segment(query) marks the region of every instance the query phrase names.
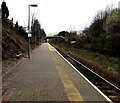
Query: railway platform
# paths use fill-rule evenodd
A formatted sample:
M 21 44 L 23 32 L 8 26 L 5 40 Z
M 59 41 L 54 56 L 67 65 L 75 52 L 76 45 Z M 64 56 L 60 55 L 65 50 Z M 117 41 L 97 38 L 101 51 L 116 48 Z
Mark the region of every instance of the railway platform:
M 2 86 L 3 94 L 2 99 L 3 103 L 5 101 L 20 101 L 24 101 L 28 102 L 33 101 L 43 102 L 44 103 L 45 101 L 50 102 L 52 101 L 57 103 L 58 102 L 65 102 L 69 103 L 73 102 L 80 103 L 84 103 L 88 102 L 93 103 L 112 103 L 108 97 L 106 96 L 100 91 L 88 80 L 78 71 L 77 71 L 75 67 L 71 64 L 63 57 L 57 52 L 57 50 L 47 43 L 45 43 L 40 46 L 31 52 L 31 59 L 24 58 L 7 72 L 6 73 L 10 72 L 9 73 L 9 75 L 6 79 Z

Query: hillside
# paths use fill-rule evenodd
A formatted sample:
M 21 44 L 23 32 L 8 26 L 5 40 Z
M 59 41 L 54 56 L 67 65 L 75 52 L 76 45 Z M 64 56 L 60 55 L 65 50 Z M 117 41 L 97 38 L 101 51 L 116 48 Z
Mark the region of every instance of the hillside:
M 3 23 L 2 28 L 2 55 L 3 69 L 5 65 L 6 68 L 11 62 L 11 61 L 15 60 L 14 61 L 17 59 L 19 59 L 19 57 L 16 57 L 20 54 L 22 54 L 23 57 L 27 52 L 28 45 L 27 38 L 27 33 L 25 33 L 25 31 L 21 28 L 23 27 L 19 27 L 17 28 L 14 26 L 13 25 L 10 21 L 5 22 L 7 23 Z

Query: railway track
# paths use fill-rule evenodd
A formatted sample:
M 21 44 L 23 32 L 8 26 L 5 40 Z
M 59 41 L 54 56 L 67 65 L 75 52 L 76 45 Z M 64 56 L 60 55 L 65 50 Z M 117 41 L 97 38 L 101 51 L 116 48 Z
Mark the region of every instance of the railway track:
M 111 83 L 100 76 L 90 69 L 85 66 L 81 63 L 76 60 L 68 55 L 62 52 L 62 51 L 55 47 L 58 52 L 65 58 L 75 67 L 77 67 L 75 68 L 79 71 L 90 81 L 101 91 L 114 103 L 120 103 L 120 89 Z

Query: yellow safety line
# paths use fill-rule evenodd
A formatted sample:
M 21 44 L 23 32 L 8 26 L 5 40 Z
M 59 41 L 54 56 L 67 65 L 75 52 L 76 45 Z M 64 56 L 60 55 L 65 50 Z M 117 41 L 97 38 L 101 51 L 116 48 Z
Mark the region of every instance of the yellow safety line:
M 71 100 L 71 102 L 78 101 L 84 101 L 83 97 L 81 95 L 73 83 L 70 79 L 64 68 L 62 66 L 59 59 L 58 59 L 54 53 L 55 52 L 52 52 L 52 57 L 55 62 L 55 65 L 57 69 L 59 75 L 65 89 L 67 96 L 70 102 Z M 53 49 L 52 46 L 48 44 L 49 50 L 52 51 L 54 51 L 51 49 Z

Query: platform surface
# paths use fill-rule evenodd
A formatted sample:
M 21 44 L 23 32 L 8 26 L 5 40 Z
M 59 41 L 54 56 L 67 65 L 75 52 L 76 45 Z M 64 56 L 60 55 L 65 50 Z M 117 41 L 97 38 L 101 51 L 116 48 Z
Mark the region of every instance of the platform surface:
M 25 58 L 21 60 L 22 62 L 17 64 L 14 68 L 13 72 L 9 78 L 8 78 L 2 88 L 6 88 L 6 91 L 3 97 L 3 101 L 54 101 L 58 102 L 59 101 L 63 102 L 67 101 L 71 103 L 73 101 L 79 101 L 95 103 L 97 102 L 100 103 L 109 103 L 107 99 L 102 95 L 82 77 L 79 73 L 75 71 L 71 65 L 61 57 L 51 45 L 47 43 L 45 43 L 40 46 L 31 52 L 31 59 L 29 59 Z

